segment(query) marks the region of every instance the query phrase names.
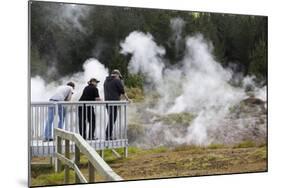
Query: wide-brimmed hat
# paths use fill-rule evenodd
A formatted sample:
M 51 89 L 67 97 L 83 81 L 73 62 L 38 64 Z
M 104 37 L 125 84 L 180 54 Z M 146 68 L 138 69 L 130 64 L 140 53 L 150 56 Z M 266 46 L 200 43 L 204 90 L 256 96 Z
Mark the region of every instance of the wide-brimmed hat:
M 115 74 L 119 75 L 120 78 L 123 78 L 119 70 L 118 69 L 114 69 L 111 73 L 111 74 Z

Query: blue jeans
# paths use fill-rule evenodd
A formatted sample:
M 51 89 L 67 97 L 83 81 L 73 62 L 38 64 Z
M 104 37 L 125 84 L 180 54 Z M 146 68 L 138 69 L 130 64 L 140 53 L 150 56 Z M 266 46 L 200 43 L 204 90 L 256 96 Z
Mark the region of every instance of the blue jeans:
M 53 124 L 55 112 L 55 108 L 53 105 L 52 107 L 48 107 L 48 118 L 46 123 L 44 135 L 44 139 L 52 139 L 53 126 L 52 126 Z M 66 114 L 66 110 L 65 107 L 64 107 L 60 104 L 59 103 L 58 108 L 59 121 L 58 126 L 59 128 L 63 128 L 64 119 Z

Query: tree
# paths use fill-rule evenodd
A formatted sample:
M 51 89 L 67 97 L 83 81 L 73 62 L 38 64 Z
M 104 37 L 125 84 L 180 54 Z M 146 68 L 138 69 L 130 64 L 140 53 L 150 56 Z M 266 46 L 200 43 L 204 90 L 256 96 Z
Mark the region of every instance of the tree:
M 255 75 L 256 75 L 257 79 L 261 81 L 267 79 L 267 58 L 268 60 L 267 51 L 267 42 L 263 40 L 260 40 L 255 46 L 251 54 L 250 59 L 249 73 Z
M 163 46 L 166 50 L 165 59 L 167 59 L 166 63 L 176 64 L 185 56 L 185 42 L 184 38 L 199 32 L 203 34 L 205 38 L 213 44 L 214 48 L 213 52 L 216 60 L 226 67 L 231 63 L 235 63 L 245 75 L 249 74 L 253 74 L 261 79 L 265 79 L 267 75 L 267 17 L 259 16 L 236 15 L 230 14 L 204 13 L 136 8 L 100 6 L 93 6 L 77 5 L 73 7 L 69 4 L 38 2 L 32 2 L 31 9 L 31 76 L 38 74 L 46 79 L 56 79 L 60 77 L 80 71 L 84 62 L 89 58 L 96 58 L 107 67 L 111 70 L 118 67 L 126 77 L 130 77 L 127 68 L 130 59 L 120 54 L 120 42 L 126 38 L 133 31 L 148 32 L 152 34 L 156 43 Z M 182 41 L 176 43 L 171 40 L 173 32 L 170 25 L 171 19 L 179 17 L 186 22 L 182 32 Z M 48 67 L 53 67 L 53 72 L 45 70 Z M 129 80 L 138 82 L 139 79 L 133 78 Z

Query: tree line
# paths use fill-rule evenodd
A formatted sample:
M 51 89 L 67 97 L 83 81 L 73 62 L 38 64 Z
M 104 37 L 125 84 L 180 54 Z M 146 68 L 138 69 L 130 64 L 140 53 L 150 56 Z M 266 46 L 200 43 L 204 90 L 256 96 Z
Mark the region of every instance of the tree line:
M 82 70 L 83 62 L 89 58 L 94 57 L 96 58 L 111 70 L 116 68 L 120 69 L 126 78 L 126 85 L 134 87 L 141 85 L 142 81 L 142 77 L 130 75 L 127 69 L 130 57 L 120 54 L 120 41 L 124 40 L 129 33 L 136 30 L 151 33 L 154 37 L 156 43 L 162 45 L 166 50 L 166 57 L 172 65 L 176 63 L 183 57 L 185 51 L 184 47 L 184 43 L 180 43 L 179 51 L 176 50 L 176 44 L 169 40 L 174 33 L 170 25 L 173 18 L 180 18 L 185 21 L 185 26 L 182 31 L 182 36 L 186 36 L 195 34 L 199 32 L 203 34 L 206 39 L 211 41 L 214 47 L 214 55 L 217 61 L 221 63 L 224 67 L 232 66 L 237 71 L 241 72 L 245 75 L 255 75 L 258 80 L 266 83 L 267 75 L 267 52 L 268 20 L 266 16 L 259 16 L 196 12 L 172 10 L 165 10 L 121 7 L 99 6 L 89 6 L 54 3 L 38 2 L 32 2 L 30 11 L 31 69 L 31 76 L 39 75 L 50 81 Z

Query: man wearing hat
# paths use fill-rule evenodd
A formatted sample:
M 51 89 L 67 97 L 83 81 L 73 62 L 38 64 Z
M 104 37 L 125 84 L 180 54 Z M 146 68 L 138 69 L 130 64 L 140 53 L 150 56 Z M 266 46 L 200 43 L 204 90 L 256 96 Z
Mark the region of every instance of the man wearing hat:
M 126 100 L 130 101 L 130 100 L 125 92 L 123 82 L 121 81 L 123 78 L 119 70 L 115 69 L 111 72 L 111 75 L 107 77 L 104 83 L 104 90 L 105 100 L 110 101 L 119 101 L 121 98 L 121 96 L 125 96 L 123 97 L 126 98 Z M 111 140 L 113 139 L 112 134 L 113 127 L 117 117 L 117 106 L 107 106 L 107 108 L 109 119 L 108 125 L 106 131 L 106 140 Z
M 79 107 L 78 109 L 79 123 L 79 132 L 84 139 L 87 139 L 86 130 L 86 122 L 90 123 L 89 124 L 89 140 L 94 140 L 95 138 L 95 114 L 94 107 L 92 106 L 87 106 L 87 108 L 85 104 L 84 105 Z M 97 86 L 97 85 L 100 81 L 95 78 L 91 78 L 88 82 L 88 86 L 85 87 L 83 91 L 82 95 L 79 100 L 80 101 L 92 101 L 101 100 L 99 96 L 99 92 Z

